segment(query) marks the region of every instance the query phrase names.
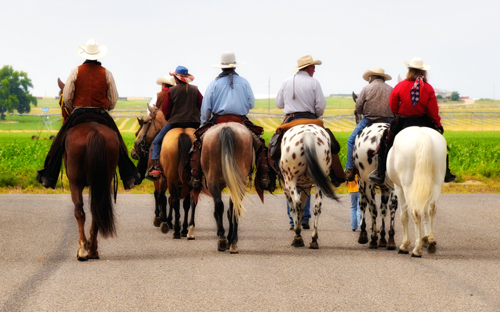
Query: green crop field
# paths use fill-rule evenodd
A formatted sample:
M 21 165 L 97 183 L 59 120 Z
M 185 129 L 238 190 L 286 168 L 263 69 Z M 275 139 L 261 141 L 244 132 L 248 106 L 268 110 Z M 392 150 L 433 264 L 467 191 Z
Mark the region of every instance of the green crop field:
M 500 101 L 478 100 L 473 107 L 463 104 L 440 103 L 446 139 L 450 148 L 450 167 L 458 176 L 458 183 L 450 183 L 443 188 L 443 192 L 500 192 L 500 119 L 498 115 L 500 111 Z M 41 169 L 51 143 L 50 136 L 55 135 L 61 124 L 57 100 L 39 100 L 39 104 L 28 116 L 8 115 L 6 121 L 0 122 L 0 193 L 17 192 L 68 192 L 67 178 L 62 179 L 65 190 L 45 191 L 35 180 L 36 170 Z M 325 113 L 325 125 L 331 128 L 343 148 L 340 153 L 342 163 L 345 165 L 346 141 L 355 125 L 352 115 L 354 104 L 351 98 L 338 98 L 328 97 Z M 137 100 L 133 101 L 120 101 L 112 115 L 120 130 L 129 149 L 133 146 L 134 133 L 139 128 L 136 117 L 145 116 L 148 100 Z M 272 98 L 270 102 L 266 100 L 257 100 L 255 109 L 251 112 L 250 117 L 255 123 L 264 127 L 265 131 L 264 137 L 267 142 L 283 118 L 283 112 L 275 108 L 274 100 Z M 153 187 L 150 181 L 145 180 L 141 186 L 135 188 L 133 192 L 151 193 Z M 461 115 L 461 111 L 483 111 L 481 118 L 468 113 Z M 42 107 L 49 107 L 48 116 L 43 116 Z M 455 112 L 453 118 L 448 118 L 451 111 Z M 61 187 L 60 181 L 57 187 Z M 341 188 L 340 192 L 346 191 Z

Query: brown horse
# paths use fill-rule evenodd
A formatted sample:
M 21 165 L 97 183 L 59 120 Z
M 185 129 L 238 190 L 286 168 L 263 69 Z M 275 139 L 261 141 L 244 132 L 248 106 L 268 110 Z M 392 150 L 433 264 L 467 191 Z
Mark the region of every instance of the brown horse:
M 120 142 L 116 133 L 110 128 L 96 122 L 88 122 L 74 126 L 66 132 L 64 162 L 67 176 L 69 181 L 72 200 L 75 206 L 74 213 L 78 223 L 79 233 L 79 246 L 77 253 L 77 260 L 99 259 L 97 237 L 99 231 L 104 238 L 111 237 L 116 234 L 111 193 L 111 183 L 116 171 L 119 155 Z M 89 241 L 85 235 L 85 214 L 83 207 L 82 191 L 87 185 L 89 189 L 90 210 L 92 217 Z M 65 84 L 60 82 L 61 94 Z
M 233 122 L 229 122 L 216 125 L 207 130 L 203 137 L 203 147 L 201 153 L 201 163 L 208 189 L 214 201 L 214 216 L 217 222 L 218 248 L 219 251 L 224 251 L 229 248 L 231 253 L 238 253 L 237 240 L 238 242 L 238 223 L 243 209 L 242 200 L 246 191 L 246 183 L 247 177 L 251 174 L 254 162 L 253 141 L 251 133 L 244 125 Z M 228 213 L 229 227 L 228 237 L 226 241 L 223 221 L 224 205 L 221 198 L 221 192 L 226 186 L 229 188 L 230 196 Z
M 188 154 L 192 144 L 195 139 L 194 133 L 195 129 L 191 128 L 174 128 L 167 133 L 163 141 L 160 157 L 160 161 L 164 174 L 161 178 L 154 182 L 155 186 L 155 214 L 154 225 L 161 228 L 162 233 L 167 233 L 171 227 L 174 229 L 174 238 L 186 237 L 189 239 L 195 239 L 194 232 L 194 226 L 195 204 L 191 196 L 189 196 L 189 186 L 187 185 L 186 176 L 183 180 L 183 168 L 188 159 Z M 150 108 L 151 114 L 141 122 L 141 128 L 136 134 L 136 139 L 134 142 L 134 148 L 136 151 L 149 149 L 154 138 L 166 123 L 163 113 L 159 109 Z M 184 217 L 182 230 L 180 224 L 180 213 L 179 211 L 181 198 L 183 199 Z M 167 202 L 165 194 L 168 189 L 170 196 L 168 200 L 169 206 L 168 216 L 166 210 L 167 206 Z M 172 215 L 175 211 L 175 220 L 172 224 Z M 191 209 L 191 216 L 189 221 L 188 218 L 190 207 Z

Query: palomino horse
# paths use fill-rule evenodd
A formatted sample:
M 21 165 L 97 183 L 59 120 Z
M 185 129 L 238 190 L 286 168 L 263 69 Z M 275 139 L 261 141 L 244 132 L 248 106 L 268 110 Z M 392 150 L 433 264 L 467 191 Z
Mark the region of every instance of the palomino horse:
M 120 144 L 117 134 L 110 128 L 96 122 L 89 122 L 75 125 L 67 131 L 65 141 L 64 165 L 69 182 L 72 200 L 75 206 L 74 213 L 77 220 L 79 231 L 79 247 L 77 251 L 77 259 L 81 261 L 92 259 L 99 259 L 97 237 L 99 230 L 104 238 L 111 237 L 116 233 L 111 192 L 111 183 L 116 171 L 119 155 L 119 148 Z M 89 241 L 85 234 L 85 223 L 86 217 L 83 208 L 82 192 L 85 186 L 89 187 L 90 210 L 92 217 Z M 60 104 L 65 118 L 64 109 L 62 103 L 62 92 L 65 85 L 58 79 L 60 90 Z
M 378 186 L 367 177 L 377 168 L 378 162 L 378 158 L 374 153 L 380 142 L 383 132 L 389 127 L 389 123 L 373 123 L 362 130 L 356 138 L 353 148 L 353 154 L 354 166 L 358 172 L 358 188 L 360 195 L 360 202 L 361 218 L 360 233 L 358 242 L 365 245 L 368 241 L 365 217 L 366 208 L 368 205 L 371 218 L 371 240 L 368 248 L 386 247 L 389 251 L 397 248 L 394 239 L 395 232 L 394 225 L 395 213 L 397 209 L 397 199 L 393 193 L 393 189 L 391 185 L 384 185 Z M 380 239 L 377 244 L 378 233 L 377 235 L 376 219 L 378 214 L 375 196 L 377 188 L 380 189 L 381 195 L 380 212 L 382 218 L 380 232 Z M 385 238 L 385 221 L 388 203 L 389 203 L 390 217 L 389 240 L 388 243 Z
M 244 125 L 234 122 L 228 122 L 215 125 L 206 131 L 203 136 L 203 147 L 201 153 L 201 161 L 202 169 L 204 173 L 208 190 L 213 198 L 214 202 L 214 215 L 217 224 L 218 246 L 218 251 L 225 251 L 229 247 L 231 253 L 238 253 L 238 223 L 243 209 L 242 201 L 246 191 L 246 181 L 252 170 L 254 157 L 253 146 L 253 139 L 251 133 Z M 221 198 L 221 192 L 227 186 L 230 193 L 229 207 L 228 211 L 229 229 L 227 240 L 225 237 L 225 232 L 223 224 L 224 205 Z
M 332 184 L 327 177 L 331 166 L 332 159 L 330 145 L 330 138 L 326 131 L 321 127 L 312 124 L 296 125 L 284 133 L 281 145 L 282 154 L 280 160 L 279 165 L 284 181 L 284 185 L 283 190 L 287 198 L 294 223 L 295 236 L 292 244 L 295 248 L 304 246 L 304 242 L 301 236 L 301 222 L 304 211 L 304 207 L 313 185 L 316 190 L 314 209 L 315 220 L 314 221 L 314 229 L 312 235 L 312 241 L 309 248 L 318 249 L 318 222 L 321 212 L 322 200 L 323 194 L 332 199 L 338 200 L 332 188 Z
M 423 244 L 427 245 L 428 253 L 435 253 L 436 240 L 434 232 L 434 219 L 436 211 L 436 203 L 440 195 L 446 171 L 446 158 L 447 152 L 446 141 L 440 133 L 433 129 L 425 127 L 408 127 L 399 132 L 395 137 L 393 146 L 389 152 L 387 160 L 387 174 L 394 184 L 399 203 L 401 207 L 401 220 L 403 227 L 403 243 L 400 247 L 399 253 L 409 253 L 410 242 L 408 234 L 408 209 L 411 213 L 415 224 L 415 246 L 412 252 L 412 257 L 421 257 Z M 420 225 L 423 216 L 424 237 L 422 235 Z
M 192 144 L 195 139 L 194 133 L 195 129 L 191 128 L 174 128 L 169 131 L 164 138 L 160 156 L 160 161 L 164 174 L 161 178 L 154 182 L 155 186 L 155 216 L 154 225 L 161 228 L 162 233 L 168 233 L 170 227 L 174 229 L 174 238 L 186 237 L 189 239 L 195 239 L 194 232 L 194 226 L 195 204 L 191 196 L 188 195 L 189 189 L 186 179 L 182 179 L 184 165 L 188 159 L 188 154 Z M 166 123 L 163 113 L 160 110 L 148 107 L 153 113 L 141 122 L 141 127 L 134 142 L 134 148 L 136 151 L 149 149 L 154 138 Z M 184 197 L 183 206 L 185 212 L 182 230 L 180 224 L 180 200 Z M 168 216 L 166 210 L 167 202 L 165 194 L 168 189 L 170 196 L 168 200 L 169 206 L 169 211 Z M 175 220 L 172 224 L 172 217 L 173 211 L 175 214 Z M 191 208 L 190 220 L 188 222 L 189 208 Z

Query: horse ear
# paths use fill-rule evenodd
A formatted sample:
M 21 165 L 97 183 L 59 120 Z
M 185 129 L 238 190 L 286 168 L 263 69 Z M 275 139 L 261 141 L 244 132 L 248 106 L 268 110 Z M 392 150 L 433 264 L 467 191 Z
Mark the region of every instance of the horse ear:
M 157 107 L 153 107 L 148 104 L 148 109 L 150 113 L 153 113 L 156 108 Z
M 59 77 L 57 82 L 58 82 L 59 89 L 60 88 L 62 91 L 64 89 L 65 85 L 60 79 Z
M 143 118 L 141 118 L 137 117 L 138 122 L 140 125 L 141 126 L 142 126 L 144 122 Z
M 357 101 L 358 95 L 355 94 L 355 92 L 352 92 L 352 97 L 355 103 Z

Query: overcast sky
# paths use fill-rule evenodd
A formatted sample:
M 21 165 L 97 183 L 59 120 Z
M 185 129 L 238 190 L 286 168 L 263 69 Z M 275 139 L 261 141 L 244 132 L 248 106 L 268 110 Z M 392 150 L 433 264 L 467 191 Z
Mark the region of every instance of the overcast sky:
M 58 91 L 56 80 L 59 76 L 65 82 L 71 69 L 81 64 L 84 60 L 77 55 L 77 48 L 91 38 L 108 47 L 108 54 L 100 60 L 114 75 L 120 96 L 151 96 L 160 90 L 154 81 L 180 65 L 188 67 L 202 93 L 221 70 L 210 66 L 219 62 L 222 51 L 235 51 L 237 62 L 247 62 L 236 71 L 249 81 L 257 97 L 268 96 L 270 80 L 270 94 L 276 94 L 284 79 L 290 76 L 298 58 L 308 54 L 322 61 L 323 65 L 316 67 L 315 78 L 319 80 L 325 95 L 342 93 L 359 92 L 366 83 L 362 78 L 364 71 L 380 66 L 394 79 L 388 82 L 392 87 L 396 84 L 398 75 L 405 76 L 407 70 L 403 63 L 416 56 L 420 57 L 432 67 L 429 73 L 429 81 L 434 88 L 454 91 L 476 98 L 500 98 L 500 24 L 499 20 L 500 5 L 499 1 L 427 0 L 418 1 L 398 0 L 307 1 L 287 0 L 226 0 L 132 1 L 126 0 L 44 1 L 8 0 L 2 2 L 0 49 L 0 66 L 11 65 L 16 71 L 26 71 L 34 86 L 32 94 L 38 96 L 56 96 Z

